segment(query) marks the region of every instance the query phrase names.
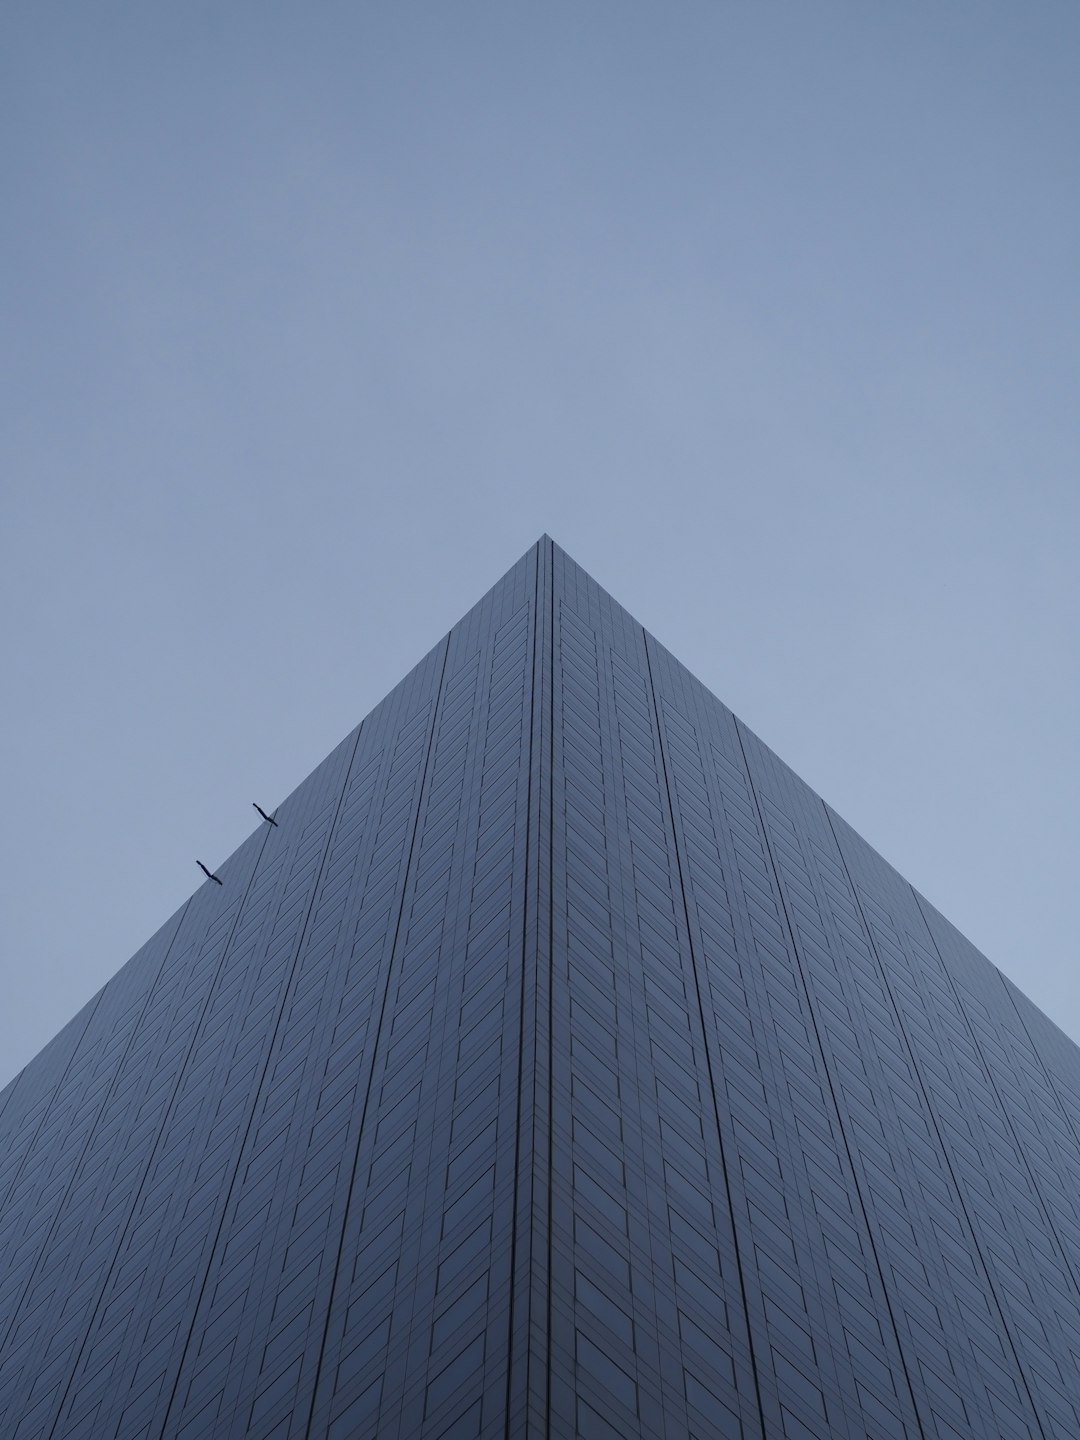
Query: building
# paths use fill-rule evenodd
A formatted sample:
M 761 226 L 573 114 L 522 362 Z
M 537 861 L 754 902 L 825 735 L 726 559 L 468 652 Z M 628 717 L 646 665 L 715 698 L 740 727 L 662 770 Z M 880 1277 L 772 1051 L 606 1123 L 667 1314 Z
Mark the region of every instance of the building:
M 15 1440 L 58 1438 L 506 1437 L 988 1440 L 1080 1437 L 1080 1051 L 576 565 L 543 538 L 274 813 L 0 1096 L 0 1433 Z

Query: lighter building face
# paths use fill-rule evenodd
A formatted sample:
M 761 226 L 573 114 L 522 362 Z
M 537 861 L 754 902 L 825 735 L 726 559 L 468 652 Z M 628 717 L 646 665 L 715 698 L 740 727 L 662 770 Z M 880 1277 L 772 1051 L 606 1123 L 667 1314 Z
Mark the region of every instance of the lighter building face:
M 17 1440 L 200 1437 L 429 1437 L 857 1440 L 1078 1440 L 1080 1425 L 1080 1051 L 555 545 L 542 539 L 257 831 L 0 1096 L 0 1434 Z

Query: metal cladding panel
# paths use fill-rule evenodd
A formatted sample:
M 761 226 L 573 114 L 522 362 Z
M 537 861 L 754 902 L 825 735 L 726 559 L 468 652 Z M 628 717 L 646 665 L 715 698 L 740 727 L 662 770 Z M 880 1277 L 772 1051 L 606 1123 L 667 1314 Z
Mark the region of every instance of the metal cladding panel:
M 0 1095 L 0 1433 L 23 1440 L 67 1437 L 348 1437 L 827 1440 L 1080 1436 L 1080 1052 L 597 584 L 545 537 L 523 558 L 226 863 Z

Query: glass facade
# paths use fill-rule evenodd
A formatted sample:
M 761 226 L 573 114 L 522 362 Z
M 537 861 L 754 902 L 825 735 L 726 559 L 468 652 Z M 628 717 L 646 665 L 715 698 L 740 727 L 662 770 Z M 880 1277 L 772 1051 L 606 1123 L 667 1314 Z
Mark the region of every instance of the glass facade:
M 1080 1051 L 562 551 L 543 538 L 222 866 L 0 1096 L 0 1433 L 15 1440 L 249 1436 L 463 1440 L 518 1437 L 976 1440 L 1080 1437 Z

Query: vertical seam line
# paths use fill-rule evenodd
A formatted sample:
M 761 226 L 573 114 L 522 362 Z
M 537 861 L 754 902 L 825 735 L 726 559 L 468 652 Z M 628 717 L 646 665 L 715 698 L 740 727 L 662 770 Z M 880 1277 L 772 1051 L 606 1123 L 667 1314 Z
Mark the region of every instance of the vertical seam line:
M 723 1178 L 746 1330 L 746 1340 L 759 1416 L 760 1425 L 764 1428 L 765 1418 L 758 1367 L 751 1326 L 746 1284 L 720 1118 L 720 1108 L 708 1038 L 685 880 L 673 805 L 660 715 L 650 656 L 649 634 L 642 628 L 650 695 L 653 710 L 681 897 L 708 1076 L 712 1099 Z
M 1074 1287 L 1080 1296 L 1080 1290 L 1074 1270 L 1042 1195 L 1038 1182 L 1002 1098 L 972 1024 L 964 1007 L 954 981 L 946 966 L 939 947 L 927 920 L 918 891 L 909 886 L 934 949 L 942 966 L 942 970 L 962 1016 L 971 1039 L 980 1058 L 982 1066 L 1036 1194 L 1048 1226 L 1058 1246 L 1060 1254 Z
M 554 1114 L 553 1062 L 554 1056 L 554 933 L 555 730 L 556 610 L 555 545 L 549 541 L 549 571 L 550 605 L 549 618 L 551 655 L 548 754 L 548 890 L 547 1081 L 548 1099 L 546 1119 L 547 1135 L 546 1289 L 545 1382 L 545 1433 L 551 1435 L 552 1360 L 553 1192 Z
M 344 802 L 363 727 L 360 723 L 343 777 L 341 789 L 333 817 L 328 828 L 327 838 L 295 951 L 283 989 L 261 1072 L 254 1088 L 254 1098 L 240 1142 L 235 1154 L 235 1162 L 218 1223 L 191 1316 L 191 1321 L 162 1423 L 161 1435 L 165 1436 L 187 1357 L 187 1351 L 198 1320 L 206 1287 L 224 1229 L 232 1196 L 258 1106 L 294 981 L 323 876 Z M 267 838 L 271 829 L 267 826 Z
M 180 1066 L 148 1159 L 124 1225 L 125 1235 L 142 1196 L 144 1187 L 158 1153 L 158 1147 L 172 1114 L 177 1095 L 200 1032 L 208 1008 L 214 993 L 234 935 L 259 868 L 269 833 L 269 826 L 265 830 L 256 859 L 223 946 L 221 954 L 183 1060 Z M 63 1417 L 64 1409 L 66 1405 L 102 1302 L 122 1252 L 122 1242 L 116 1250 L 95 1303 L 95 1309 L 85 1333 L 79 1356 L 70 1374 L 63 1398 L 52 1424 L 50 1435 L 54 1434 Z
M 21 1177 L 23 1169 L 33 1151 L 43 1127 L 52 1111 L 53 1105 L 77 1056 L 79 1049 L 96 1012 L 108 983 L 107 981 L 88 1002 L 89 1013 L 86 1020 L 58 1081 L 47 1101 L 43 1112 L 34 1130 L 33 1136 L 18 1166 L 6 1193 L 0 1205 L 4 1205 L 14 1190 Z M 33 1063 L 32 1059 L 14 1077 L 16 1085 Z M 184 907 L 185 912 L 190 900 L 190 896 Z
M 1057 1103 L 1060 1114 L 1080 1149 L 1080 1136 L 1062 1100 L 1052 1076 L 1037 1046 L 1033 1035 L 1012 993 L 1012 982 L 995 966 L 999 978 L 1040 1067 L 1049 1088 Z
M 85 1326 L 74 1361 L 70 1368 L 55 1416 L 50 1426 L 50 1437 L 61 1417 L 97 1316 L 102 1297 L 106 1290 L 121 1249 L 126 1230 L 142 1191 L 143 1180 L 140 1180 L 139 1187 L 120 1233 L 116 1251 L 109 1265 Z M 117 1078 L 159 983 L 193 898 L 189 896 L 157 973 L 148 993 L 131 1038 L 118 1067 Z M 112 1093 L 112 1089 L 103 1104 L 102 1114 Z M 152 1162 L 152 1155 L 146 1170 Z
M 395 961 L 406 900 L 408 896 L 417 836 L 426 796 L 430 768 L 440 716 L 444 682 L 451 632 L 444 639 L 444 647 L 420 785 L 417 794 L 416 808 L 392 941 L 388 954 L 385 983 L 370 1053 L 371 1059 L 357 1134 L 356 1146 L 341 1221 L 341 1227 L 326 1309 L 326 1315 L 313 1381 L 307 1422 L 302 1433 L 309 1436 L 315 1412 L 344 1248 L 348 1219 L 351 1208 L 368 1109 L 373 1085 L 379 1043 Z
M 189 897 L 152 982 L 143 1001 L 112 1078 L 91 1125 L 53 1218 L 18 1301 L 12 1311 L 9 1324 L 0 1343 L 1 1351 L 15 1326 L 23 1304 L 38 1274 L 54 1235 L 64 1213 L 64 1208 L 79 1178 L 81 1169 L 103 1115 L 114 1093 L 126 1060 L 134 1042 L 143 1018 L 171 952 L 191 898 Z M 99 993 L 99 1004 L 107 985 Z
M 519 1017 L 515 1147 L 514 1152 L 512 1216 L 508 1318 L 507 1366 L 505 1415 L 505 1440 L 510 1440 L 511 1408 L 514 1349 L 514 1326 L 516 1309 L 519 1187 L 522 1132 L 522 1112 L 528 936 L 530 910 L 529 897 L 529 871 L 532 822 L 533 752 L 535 721 L 536 679 L 539 624 L 540 569 L 543 547 L 538 542 L 534 582 L 532 666 L 527 774 L 524 874 L 524 892 L 522 908 L 522 968 L 519 999 Z M 528 1378 L 528 1347 L 526 1343 L 525 1363 Z M 529 1204 L 529 1224 L 531 1229 L 533 1207 Z M 535 905 L 539 904 L 539 890 L 537 890 Z
M 1045 1202 L 1038 1183 L 986 1060 L 973 1025 L 962 1002 L 954 981 L 946 966 L 936 939 L 931 930 L 918 893 L 913 886 L 909 886 L 918 910 L 953 997 L 964 1020 L 965 1026 L 981 1062 L 982 1067 L 1038 1200 L 1039 1205 L 1050 1232 L 1057 1244 L 1059 1254 L 1075 1290 L 1080 1295 L 1075 1273 Z
M 978 1256 L 1012 1353 L 1017 1372 L 1024 1386 L 1035 1422 L 1041 1436 L 1045 1433 L 998 1296 L 996 1287 L 978 1242 L 961 1186 L 954 1170 L 951 1157 L 940 1130 L 937 1115 L 926 1088 L 925 1083 L 885 966 L 874 938 L 835 828 L 829 806 L 821 802 L 865 932 L 875 957 L 904 1041 L 940 1150 L 968 1230 Z
M 842 1110 L 837 1099 L 836 1088 L 819 1027 L 816 1004 L 812 998 L 800 949 L 791 920 L 786 895 L 743 740 L 741 722 L 733 716 L 745 771 L 754 803 L 762 838 L 767 852 L 793 955 L 798 971 L 832 1104 L 836 1117 L 866 1234 L 869 1243 L 895 1342 L 897 1354 L 907 1387 L 913 1415 L 921 1436 L 925 1433 L 885 1278 L 885 1273 L 862 1191 Z

